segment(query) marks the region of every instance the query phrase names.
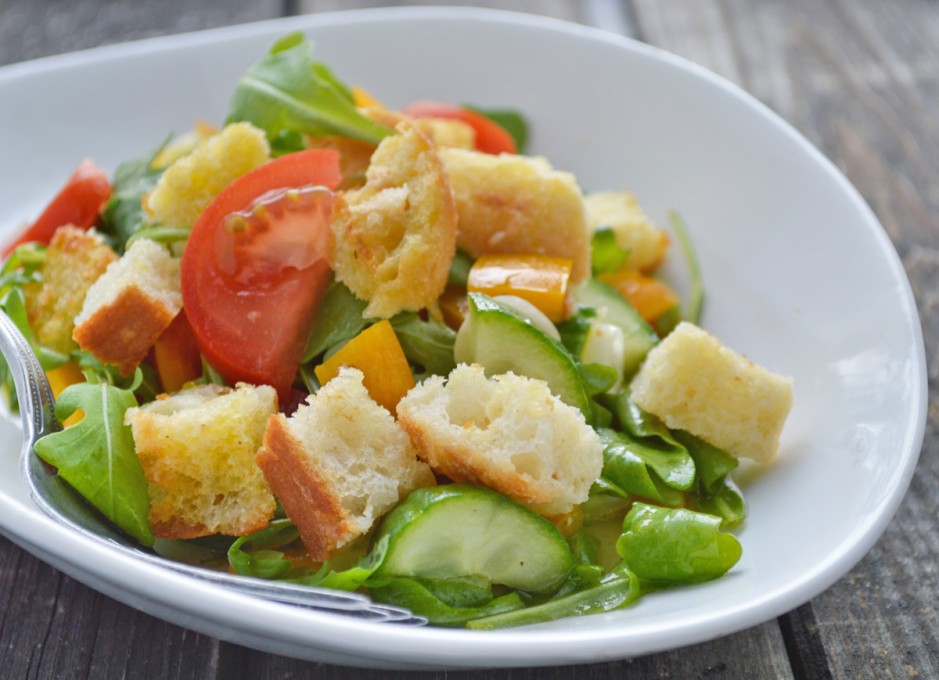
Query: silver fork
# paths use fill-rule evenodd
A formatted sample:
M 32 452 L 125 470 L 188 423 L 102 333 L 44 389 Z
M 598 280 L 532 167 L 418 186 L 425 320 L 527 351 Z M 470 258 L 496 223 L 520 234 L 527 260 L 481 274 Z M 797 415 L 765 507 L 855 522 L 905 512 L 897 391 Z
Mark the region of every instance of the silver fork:
M 46 376 L 26 339 L 6 314 L 0 313 L 0 352 L 6 360 L 15 384 L 24 435 L 20 461 L 22 474 L 34 503 L 48 516 L 85 537 L 106 545 L 111 549 L 142 561 L 210 583 L 267 600 L 335 613 L 360 619 L 404 625 L 426 625 L 426 619 L 402 608 L 374 603 L 366 595 L 234 575 L 171 560 L 145 549 L 126 537 L 101 516 L 49 467 L 34 454 L 33 448 L 38 438 L 61 429 L 54 413 L 54 399 Z

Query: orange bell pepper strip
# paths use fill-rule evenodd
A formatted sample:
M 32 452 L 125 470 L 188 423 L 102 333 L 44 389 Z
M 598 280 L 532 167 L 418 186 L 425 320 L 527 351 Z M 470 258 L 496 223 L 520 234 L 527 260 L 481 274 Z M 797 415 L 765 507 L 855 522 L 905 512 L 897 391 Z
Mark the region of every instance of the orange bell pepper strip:
M 201 355 L 193 332 L 184 311 L 182 309 L 157 340 L 153 349 L 154 363 L 162 389 L 167 393 L 179 391 L 187 383 L 198 378 L 202 375 Z
M 54 397 L 57 399 L 64 390 L 71 385 L 80 383 L 86 381 L 84 376 L 77 364 L 71 361 L 68 361 L 55 368 L 45 372 L 48 380 Z M 80 408 L 62 422 L 62 427 L 67 427 L 80 421 L 84 415 Z
M 324 362 L 314 368 L 314 372 L 321 385 L 325 385 L 328 381 L 337 376 L 341 367 L 350 365 L 363 372 L 363 384 L 373 400 L 394 414 L 398 402 L 416 384 L 403 350 L 391 325 L 387 320 L 381 320 L 358 334 Z
M 554 323 L 567 317 L 567 296 L 573 261 L 567 258 L 536 254 L 492 254 L 479 257 L 471 268 L 468 276 L 467 291 L 480 292 L 491 296 L 512 295 L 526 300 L 535 306 Z
M 668 285 L 653 277 L 632 269 L 623 269 L 618 271 L 602 274 L 597 277 L 602 281 L 614 287 L 647 322 L 651 323 L 679 304 L 680 298 Z

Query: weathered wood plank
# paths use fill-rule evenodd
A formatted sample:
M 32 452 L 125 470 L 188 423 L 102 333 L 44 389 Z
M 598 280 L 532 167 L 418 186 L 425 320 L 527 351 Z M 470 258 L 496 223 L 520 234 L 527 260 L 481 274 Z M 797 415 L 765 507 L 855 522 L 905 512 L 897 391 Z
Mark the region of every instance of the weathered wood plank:
M 623 677 L 649 679 L 686 678 L 718 678 L 725 680 L 768 678 L 783 680 L 793 677 L 787 658 L 772 651 L 783 647 L 779 627 L 773 622 L 736 635 L 678 650 L 616 662 L 550 668 L 536 667 L 497 670 L 430 672 L 381 672 L 382 680 L 477 680 L 481 678 L 497 678 L 504 680 L 586 680 Z M 294 680 L 364 680 L 378 676 L 374 671 L 302 662 L 282 657 L 278 657 L 232 646 L 230 650 L 223 650 L 218 669 L 218 678 L 233 678 L 242 677 L 260 680 L 287 678 Z
M 283 0 L 228 0 L 216 3 L 196 3 L 183 0 L 162 0 L 158 2 L 128 2 L 124 0 L 4 0 L 0 5 L 0 65 L 45 56 L 130 40 L 236 24 L 281 16 L 284 4 Z
M 939 625 L 934 600 L 939 584 L 935 566 L 939 558 L 935 511 L 939 498 L 939 478 L 936 363 L 939 338 L 936 283 L 939 279 L 939 139 L 935 113 L 939 97 L 939 16 L 935 5 L 907 0 L 885 3 L 874 0 L 822 3 L 806 0 L 772 3 L 749 3 L 742 0 L 693 0 L 665 3 L 637 0 L 638 29 L 643 39 L 687 57 L 739 83 L 790 121 L 843 170 L 875 211 L 900 254 L 910 278 L 923 323 L 930 366 L 930 412 L 923 452 L 910 491 L 893 522 L 875 548 L 848 576 L 808 606 L 792 613 L 784 624 L 806 640 L 817 639 L 824 648 L 830 672 L 837 678 L 936 677 L 939 673 Z M 808 677 L 816 677 L 818 658 L 806 658 Z

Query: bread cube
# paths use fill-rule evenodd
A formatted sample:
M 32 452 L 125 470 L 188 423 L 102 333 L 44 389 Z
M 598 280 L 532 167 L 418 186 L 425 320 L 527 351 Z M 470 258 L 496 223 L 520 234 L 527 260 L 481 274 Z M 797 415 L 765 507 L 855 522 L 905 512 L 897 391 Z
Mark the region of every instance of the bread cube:
M 75 327 L 72 337 L 82 349 L 92 352 L 101 361 L 117 365 L 123 375 L 129 376 L 182 307 L 179 260 L 171 256 L 166 248 L 150 239 L 135 240 L 122 257 L 108 266 L 104 274 L 95 281 L 86 294 L 81 311 L 75 319 Z
M 339 374 L 314 394 L 289 418 L 279 414 L 270 418 L 257 461 L 288 516 L 297 526 L 310 556 L 316 560 L 326 560 L 336 550 L 368 532 L 377 520 L 414 489 L 435 484 L 435 477 L 428 466 L 419 461 L 408 437 L 388 411 L 373 401 L 362 383 L 363 374 L 357 368 L 343 367 Z
M 448 148 L 439 150 L 453 191 L 459 217 L 458 222 L 457 245 L 473 257 L 494 253 L 541 254 L 570 258 L 573 263 L 571 282 L 578 283 L 589 277 L 591 262 L 590 237 L 581 190 L 573 174 L 554 170 L 545 158 L 510 154 L 495 155 L 461 149 Z
M 494 489 L 544 515 L 561 515 L 586 500 L 591 486 L 600 475 L 603 461 L 601 443 L 597 434 L 586 422 L 581 412 L 552 395 L 545 382 L 509 373 L 487 378 L 481 366 L 461 364 L 447 378 L 432 376 L 414 388 L 399 402 L 397 412 L 400 423 L 409 434 L 420 455 L 435 471 L 456 481 L 477 483 Z
M 76 344 L 72 337 L 75 317 L 81 310 L 88 289 L 118 257 L 96 232 L 82 230 L 69 224 L 56 230 L 48 246 L 45 261 L 41 266 L 42 284 L 26 287 L 26 307 L 30 326 L 34 331 L 39 344 L 59 352 L 67 353 L 75 349 Z
M 240 122 L 227 125 L 217 134 L 199 143 L 191 153 L 180 158 L 164 171 L 156 186 L 146 199 L 145 207 L 155 222 L 172 226 L 192 226 L 214 197 L 238 177 L 270 160 L 270 149 L 265 133 L 249 123 Z
M 155 537 L 186 539 L 218 533 L 237 537 L 264 528 L 270 521 L 276 508 L 276 502 L 255 460 L 268 418 L 277 411 L 277 394 L 272 387 L 239 384 L 235 389 L 207 384 L 160 397 L 140 407 L 128 409 L 124 422 L 131 427 L 136 451 L 149 483 L 150 503 L 149 520 Z
M 632 399 L 641 408 L 658 417 L 670 428 L 684 430 L 735 456 L 767 463 L 776 453 L 781 433 L 792 404 L 792 379 L 770 372 L 724 346 L 719 340 L 690 322 L 682 322 L 659 344 L 651 350 L 631 384 Z
M 415 311 L 433 305 L 445 287 L 455 247 L 457 219 L 449 184 L 432 142 L 419 128 L 404 122 L 399 127 L 399 134 L 384 138 L 371 158 L 364 188 L 338 194 L 335 200 L 331 224 L 330 263 L 338 280 L 342 282 L 359 298 L 369 302 L 363 314 L 367 317 L 388 318 L 403 310 Z

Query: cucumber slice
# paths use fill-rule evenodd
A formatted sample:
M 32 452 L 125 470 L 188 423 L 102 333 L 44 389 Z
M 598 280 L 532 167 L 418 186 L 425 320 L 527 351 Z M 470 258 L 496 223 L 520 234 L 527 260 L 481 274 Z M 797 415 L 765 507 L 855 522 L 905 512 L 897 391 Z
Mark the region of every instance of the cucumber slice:
M 567 543 L 556 527 L 545 519 L 502 495 L 485 488 L 467 484 L 451 484 L 419 489 L 413 492 L 384 519 L 376 536 L 376 542 L 389 537 L 388 551 L 378 574 L 386 575 L 448 579 L 469 576 L 484 577 L 488 582 L 530 592 L 546 592 L 557 588 L 574 566 L 574 560 Z
M 623 331 L 623 371 L 626 376 L 633 375 L 647 354 L 659 340 L 654 330 L 614 288 L 596 279 L 591 278 L 572 293 L 575 301 L 581 307 L 592 307 L 598 311 L 601 322 L 615 325 Z
M 575 361 L 560 342 L 556 341 L 528 322 L 513 308 L 481 293 L 469 293 L 469 312 L 457 335 L 454 353 L 456 363 L 476 363 L 483 366 L 487 375 L 496 375 L 510 371 L 518 375 L 544 380 L 553 394 L 566 403 L 579 409 L 589 421 L 591 414 L 590 403 Z

